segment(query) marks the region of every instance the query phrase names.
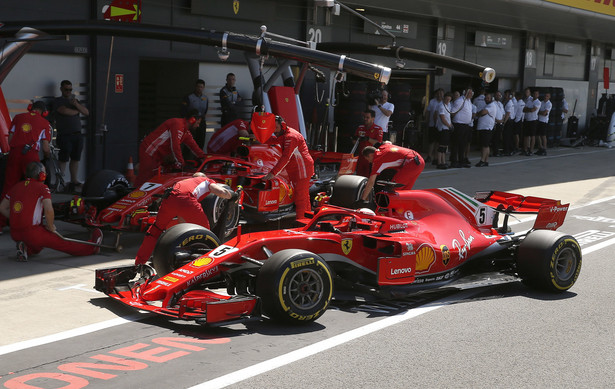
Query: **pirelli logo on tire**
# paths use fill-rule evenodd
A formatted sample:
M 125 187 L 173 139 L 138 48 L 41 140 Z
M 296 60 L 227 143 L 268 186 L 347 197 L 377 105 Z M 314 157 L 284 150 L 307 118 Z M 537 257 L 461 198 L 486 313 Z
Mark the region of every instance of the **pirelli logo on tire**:
M 292 262 L 291 263 L 291 268 L 293 269 L 314 264 L 315 262 L 314 258 L 306 258 L 304 259 L 299 260 Z

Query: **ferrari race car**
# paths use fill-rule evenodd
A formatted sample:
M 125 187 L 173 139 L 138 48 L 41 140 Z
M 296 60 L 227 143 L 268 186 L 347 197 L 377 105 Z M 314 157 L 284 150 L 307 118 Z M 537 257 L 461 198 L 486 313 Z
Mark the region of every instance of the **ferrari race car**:
M 144 231 L 154 222 L 161 198 L 166 190 L 179 181 L 191 176 L 196 171 L 200 171 L 216 181 L 227 185 L 234 190 L 239 186 L 243 186 L 244 196 L 242 218 L 249 223 L 260 223 L 294 216 L 294 191 L 292 183 L 285 169 L 274 179 L 266 181 L 262 179 L 274 166 L 282 153 L 278 145 L 249 144 L 239 147 L 236 158 L 229 155 L 209 155 L 200 166 L 180 172 L 164 171 L 149 180 L 138 188 L 132 188 L 129 182 L 123 174 L 110 170 L 102 170 L 89 177 L 83 187 L 82 196 L 74 198 L 68 202 L 54 204 L 57 219 L 119 232 L 124 231 Z M 350 174 L 356 164 L 356 158 L 348 154 L 329 152 L 312 152 L 317 163 L 316 169 L 319 174 L 313 181 L 311 192 L 315 194 L 330 191 L 329 187 L 338 174 Z M 210 194 L 203 202 L 203 206 L 212 227 L 220 220 L 224 220 L 227 237 L 236 227 L 240 216 L 240 207 L 231 207 L 231 212 L 222 219 L 220 214 L 227 201 Z
M 357 200 L 366 182 L 364 177 L 342 176 L 337 181 L 329 204 L 318 209 L 306 225 L 300 228 L 240 234 L 222 245 L 219 239 L 207 229 L 191 224 L 179 224 L 166 231 L 159 239 L 153 255 L 153 269 L 128 266 L 96 270 L 95 288 L 111 297 L 135 308 L 179 319 L 192 320 L 204 325 L 217 325 L 264 316 L 287 323 L 301 323 L 315 320 L 325 312 L 337 289 L 348 288 L 385 296 L 399 295 L 447 285 L 465 274 L 494 270 L 517 277 L 530 286 L 561 293 L 573 286 L 580 272 L 582 259 L 579 244 L 572 236 L 554 231 L 563 224 L 568 207 L 558 201 L 503 192 L 484 192 L 472 198 L 452 188 L 404 191 L 386 190 L 375 195 L 375 210 L 347 208 Z M 508 220 L 512 213 L 537 214 L 532 230 L 516 233 L 511 231 Z

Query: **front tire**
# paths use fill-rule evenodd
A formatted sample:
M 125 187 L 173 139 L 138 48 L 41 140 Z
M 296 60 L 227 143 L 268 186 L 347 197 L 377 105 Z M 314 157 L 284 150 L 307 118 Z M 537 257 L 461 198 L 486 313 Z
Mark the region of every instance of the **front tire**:
M 574 237 L 558 232 L 546 230 L 538 230 L 530 233 L 520 244 L 517 255 L 517 262 L 519 275 L 525 283 L 536 288 L 556 292 L 564 292 L 573 286 L 579 275 L 582 263 L 582 256 L 580 246 Z
M 192 261 L 198 257 L 210 251 L 221 244 L 217 236 L 207 229 L 199 225 L 190 223 L 180 223 L 170 228 L 163 233 L 158 240 L 154 249 L 153 256 L 153 264 L 157 274 L 162 275 L 168 274 Z
M 332 272 L 326 262 L 318 256 L 310 252 L 297 249 L 286 249 L 276 253 L 266 260 L 257 277 L 256 293 L 261 299 L 264 313 L 272 319 L 291 324 L 300 324 L 313 321 L 320 317 L 326 310 L 332 298 L 333 286 Z
M 227 215 L 221 215 L 224 209 L 226 204 L 229 200 L 223 199 L 213 194 L 209 194 L 201 203 L 203 209 L 208 219 L 211 229 L 217 231 L 219 230 L 215 229 L 216 225 L 221 219 L 224 224 L 224 236 L 220 236 L 221 241 L 225 241 L 228 236 L 229 237 L 238 224 L 240 215 L 240 209 L 238 203 L 229 204 Z M 228 185 L 222 185 L 225 189 L 232 190 Z
M 130 192 L 130 183 L 123 174 L 113 170 L 101 170 L 88 177 L 83 186 L 82 193 L 82 197 L 87 198 L 98 198 L 95 201 L 96 207 L 101 210 L 112 204 Z

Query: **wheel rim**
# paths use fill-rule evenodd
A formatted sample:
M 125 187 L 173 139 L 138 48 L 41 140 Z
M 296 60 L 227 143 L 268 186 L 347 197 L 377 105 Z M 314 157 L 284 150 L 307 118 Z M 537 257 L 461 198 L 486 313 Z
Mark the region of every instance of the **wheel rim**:
M 567 281 L 574 276 L 577 266 L 578 259 L 574 250 L 570 248 L 565 248 L 558 256 L 555 263 L 555 271 L 558 278 L 562 281 Z
M 323 279 L 318 272 L 312 269 L 303 269 L 292 276 L 289 285 L 289 297 L 292 303 L 298 308 L 304 310 L 310 309 L 318 305 L 322 297 L 324 285 Z

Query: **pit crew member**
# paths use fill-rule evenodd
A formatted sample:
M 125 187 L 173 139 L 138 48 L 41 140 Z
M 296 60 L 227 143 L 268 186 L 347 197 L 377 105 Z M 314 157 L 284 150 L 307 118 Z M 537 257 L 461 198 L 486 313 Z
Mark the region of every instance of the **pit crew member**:
M 207 154 L 232 154 L 242 143 L 239 137 L 249 137 L 248 122 L 238 119 L 231 122 L 225 126 L 217 130 L 210 139 L 207 144 Z
M 51 127 L 49 121 L 42 115 L 47 113 L 45 105 L 42 101 L 37 101 L 29 108 L 29 112 L 16 115 L 13 119 L 9 133 L 9 142 L 10 148 L 2 193 L 2 198 L 15 184 L 24 179 L 27 165 L 32 161 L 40 162 L 39 151 L 42 149 L 45 158 L 49 158 L 50 154 Z M 6 225 L 6 219 L 0 215 L 0 229 Z
M 10 189 L 0 203 L 0 213 L 9 218 L 11 226 L 10 230 L 12 239 L 17 242 L 18 254 L 18 261 L 26 261 L 30 255 L 37 254 L 44 248 L 49 248 L 67 253 L 76 256 L 81 256 L 97 254 L 101 247 L 63 240 L 56 232 L 56 228 L 54 224 L 54 212 L 49 189 L 44 183 L 46 176 L 44 164 L 35 161 L 28 164 L 26 170 L 26 180 L 19 182 Z M 102 231 L 96 227 L 92 232 L 89 242 L 101 244 L 103 236 Z M 45 224 L 43 224 L 43 214 L 45 218 Z
M 263 178 L 268 181 L 278 174 L 285 168 L 294 187 L 295 195 L 294 201 L 296 210 L 296 219 L 303 219 L 306 211 L 311 210 L 309 192 L 310 180 L 314 173 L 314 162 L 310 154 L 305 140 L 301 133 L 294 129 L 287 126 L 282 117 L 276 115 L 275 122 L 276 128 L 274 132 L 275 137 L 271 137 L 267 142 L 269 144 L 280 144 L 282 151 L 282 155 L 272 170 Z
M 135 186 L 139 187 L 149 179 L 155 175 L 156 169 L 163 165 L 169 165 L 176 169 L 180 169 L 184 166 L 184 161 L 181 150 L 181 143 L 186 144 L 196 157 L 202 159 L 207 156 L 198 146 L 191 135 L 190 130 L 199 128 L 201 118 L 196 110 L 192 110 L 186 118 L 175 118 L 169 119 L 164 122 L 155 130 L 144 138 L 139 148 L 139 158 L 140 166 L 138 175 L 135 181 Z
M 383 128 L 376 124 L 375 123 L 375 111 L 371 109 L 366 109 L 363 114 L 364 124 L 359 126 L 356 131 L 355 136 L 359 138 L 359 142 L 358 149 L 359 155 L 357 163 L 356 174 L 365 177 L 369 177 L 370 169 L 369 162 L 365 159 L 361 153 L 364 148 L 368 146 L 372 146 L 383 141 Z
M 394 145 L 389 142 L 385 142 L 377 149 L 372 146 L 368 146 L 363 151 L 363 155 L 372 165 L 371 173 L 360 199 L 366 202 L 374 186 L 377 176 L 385 170 L 392 169 L 396 171 L 391 181 L 404 185 L 397 189 L 406 190 L 411 190 L 418 177 L 423 170 L 425 165 L 423 158 L 418 153 L 413 150 Z
M 225 188 L 211 179 L 207 178 L 205 174 L 198 172 L 191 178 L 185 179 L 176 183 L 166 198 L 164 198 L 161 204 L 155 221 L 149 228 L 135 258 L 135 265 L 143 265 L 148 261 L 159 237 L 173 219 L 176 217 L 179 223 L 192 223 L 200 225 L 206 228 L 210 227 L 207 217 L 200 203 L 210 192 L 222 198 L 235 200 L 238 195 L 234 192 Z

